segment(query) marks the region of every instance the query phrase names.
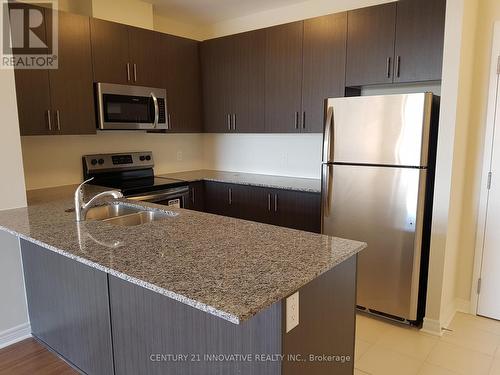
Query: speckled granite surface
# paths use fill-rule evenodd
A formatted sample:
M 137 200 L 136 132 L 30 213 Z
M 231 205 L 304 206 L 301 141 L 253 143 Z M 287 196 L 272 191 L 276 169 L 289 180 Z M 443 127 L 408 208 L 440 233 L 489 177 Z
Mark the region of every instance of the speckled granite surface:
M 180 209 L 171 209 L 173 215 L 157 222 L 131 227 L 121 227 L 98 221 L 74 222 L 74 212 L 64 212 L 72 206 L 72 196 L 75 186 L 70 186 L 33 192 L 29 194 L 29 204 L 27 208 L 0 211 L 0 228 L 68 257 L 202 310 L 238 324 L 292 293 L 317 277 L 363 249 L 365 244 L 358 242 L 215 215 Z M 139 206 L 162 210 L 166 207 L 141 202 Z M 89 186 L 85 195 L 98 193 L 102 188 Z M 124 204 L 138 206 L 136 202 L 122 200 Z
M 159 176 L 191 182 L 204 180 L 209 181 L 221 182 L 238 184 L 274 188 L 310 192 L 321 193 L 321 179 L 300 178 L 279 176 L 245 173 L 208 170 L 195 170 L 190 171 L 166 174 Z

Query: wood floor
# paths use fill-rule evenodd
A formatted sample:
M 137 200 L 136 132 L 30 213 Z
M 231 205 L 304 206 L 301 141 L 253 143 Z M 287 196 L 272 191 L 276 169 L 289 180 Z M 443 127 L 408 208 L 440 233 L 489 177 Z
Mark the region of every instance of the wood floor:
M 78 373 L 67 364 L 40 344 L 34 338 L 29 338 L 0 350 L 0 375 L 65 375 L 77 375 Z

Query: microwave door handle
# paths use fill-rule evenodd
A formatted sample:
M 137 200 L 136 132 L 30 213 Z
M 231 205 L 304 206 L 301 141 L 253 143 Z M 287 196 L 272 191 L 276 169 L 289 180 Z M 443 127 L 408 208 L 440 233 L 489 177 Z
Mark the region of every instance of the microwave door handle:
M 158 128 L 157 127 L 159 120 L 159 110 L 158 101 L 154 93 L 152 93 L 150 94 L 153 101 L 155 114 L 154 119 L 154 128 Z
M 334 117 L 333 107 L 328 107 L 324 129 L 323 152 L 323 163 L 329 163 L 333 162 L 332 147 L 333 147 L 332 142 L 332 138 L 334 122 L 333 116 Z

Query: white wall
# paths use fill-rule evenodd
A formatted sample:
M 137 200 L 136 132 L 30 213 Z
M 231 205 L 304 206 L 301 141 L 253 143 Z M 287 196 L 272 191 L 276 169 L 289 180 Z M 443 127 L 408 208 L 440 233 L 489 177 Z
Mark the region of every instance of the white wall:
M 320 170 L 322 143 L 322 134 L 309 134 L 305 135 L 297 134 L 205 134 L 204 144 L 206 168 L 233 171 L 314 178 L 320 178 Z
M 15 90 L 14 74 L 12 70 L 0 69 L 0 106 L 2 133 L 0 140 L 0 160 L 2 160 L 0 171 L 2 177 L 0 181 L 0 210 L 21 207 L 26 205 L 26 199 L 20 141 Z M 29 333 L 28 320 L 18 240 L 14 236 L 0 231 L 0 347 Z
M 153 14 L 153 5 L 142 1 L 132 0 L 122 0 L 118 1 L 114 0 L 92 0 L 92 15 L 93 17 L 121 23 L 153 30 L 154 25 Z
M 156 174 L 204 168 L 203 139 L 201 134 L 150 134 L 143 132 L 114 132 L 100 132 L 96 135 L 76 136 L 44 136 L 22 137 L 23 158 L 26 175 L 26 186 L 28 190 L 79 183 L 82 179 L 82 155 L 87 154 L 132 151 L 153 151 L 155 163 L 155 170 Z

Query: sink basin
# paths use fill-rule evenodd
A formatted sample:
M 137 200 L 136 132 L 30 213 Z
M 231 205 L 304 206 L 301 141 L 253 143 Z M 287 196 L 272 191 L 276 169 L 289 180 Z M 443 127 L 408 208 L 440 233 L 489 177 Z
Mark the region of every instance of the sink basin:
M 134 226 L 148 223 L 172 216 L 166 213 L 158 211 L 141 211 L 139 212 L 132 213 L 101 220 L 110 224 L 121 226 Z
M 144 209 L 132 207 L 121 204 L 109 204 L 107 205 L 99 206 L 89 209 L 86 216 L 86 220 L 104 220 L 125 215 L 137 213 L 143 211 Z

